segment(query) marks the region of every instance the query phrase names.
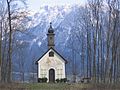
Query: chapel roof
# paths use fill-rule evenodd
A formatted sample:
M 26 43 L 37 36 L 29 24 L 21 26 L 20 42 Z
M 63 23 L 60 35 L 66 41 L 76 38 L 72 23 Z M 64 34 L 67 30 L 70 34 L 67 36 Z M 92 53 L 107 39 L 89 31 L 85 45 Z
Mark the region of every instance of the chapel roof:
M 38 63 L 38 62 L 47 52 L 51 49 L 61 57 L 65 62 L 66 65 L 68 62 L 62 55 L 58 53 L 55 49 L 51 47 L 51 48 L 46 51 L 36 62 L 37 65 Z

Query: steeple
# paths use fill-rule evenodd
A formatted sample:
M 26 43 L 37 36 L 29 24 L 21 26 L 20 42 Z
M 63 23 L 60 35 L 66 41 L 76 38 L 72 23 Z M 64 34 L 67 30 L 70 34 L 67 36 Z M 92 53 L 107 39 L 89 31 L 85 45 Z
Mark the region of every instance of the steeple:
M 54 35 L 54 29 L 52 27 L 52 23 L 50 21 L 50 24 L 47 35 L 48 41 L 48 48 L 54 48 L 55 44 L 54 43 L 54 37 L 55 33 Z
M 50 21 L 50 26 L 48 30 L 48 33 L 54 33 L 54 31 L 52 27 L 52 23 Z

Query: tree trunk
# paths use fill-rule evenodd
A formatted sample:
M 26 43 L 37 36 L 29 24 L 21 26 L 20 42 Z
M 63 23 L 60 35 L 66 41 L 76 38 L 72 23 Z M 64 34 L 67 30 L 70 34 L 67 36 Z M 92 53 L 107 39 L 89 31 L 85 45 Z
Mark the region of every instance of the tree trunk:
M 9 59 L 8 62 L 8 68 L 9 66 L 8 71 L 8 80 L 6 80 L 10 83 L 12 80 L 12 66 L 11 68 L 12 64 L 12 33 L 11 22 L 11 18 L 10 5 L 10 1 L 7 0 L 8 11 L 8 15 L 9 25 L 9 45 L 8 56 L 9 54 L 8 59 Z
M 1 81 L 1 73 L 2 61 L 2 20 L 0 23 L 0 83 Z

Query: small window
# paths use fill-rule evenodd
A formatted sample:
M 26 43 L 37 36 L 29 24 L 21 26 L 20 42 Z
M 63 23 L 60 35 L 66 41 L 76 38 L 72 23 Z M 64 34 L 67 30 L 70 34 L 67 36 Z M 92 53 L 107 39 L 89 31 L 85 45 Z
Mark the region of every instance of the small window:
M 50 51 L 52 52 L 49 52 L 49 57 L 54 57 L 54 52 Z

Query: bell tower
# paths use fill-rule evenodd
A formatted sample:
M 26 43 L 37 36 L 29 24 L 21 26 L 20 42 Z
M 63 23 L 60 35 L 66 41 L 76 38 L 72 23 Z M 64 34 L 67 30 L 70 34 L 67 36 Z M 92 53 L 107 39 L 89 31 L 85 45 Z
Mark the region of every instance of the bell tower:
M 55 33 L 54 35 L 54 29 L 52 27 L 52 23 L 50 23 L 50 27 L 49 27 L 47 35 L 48 43 L 48 49 L 53 48 L 54 48 L 55 44 L 54 43 L 54 37 Z

